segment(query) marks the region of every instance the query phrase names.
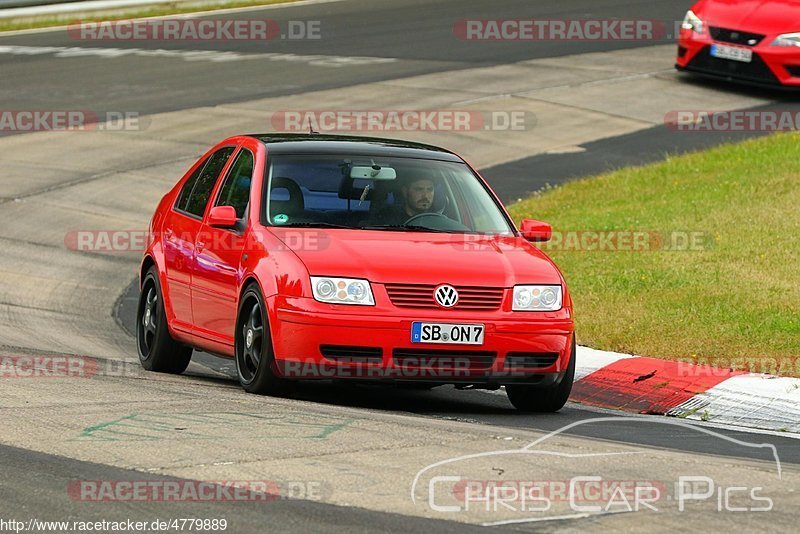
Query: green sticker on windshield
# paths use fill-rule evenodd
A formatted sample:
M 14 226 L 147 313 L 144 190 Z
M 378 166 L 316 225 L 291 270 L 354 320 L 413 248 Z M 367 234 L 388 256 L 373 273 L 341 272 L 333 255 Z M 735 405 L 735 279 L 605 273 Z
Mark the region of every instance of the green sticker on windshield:
M 273 217 L 273 222 L 276 224 L 285 224 L 289 219 L 288 215 L 284 214 L 278 214 Z

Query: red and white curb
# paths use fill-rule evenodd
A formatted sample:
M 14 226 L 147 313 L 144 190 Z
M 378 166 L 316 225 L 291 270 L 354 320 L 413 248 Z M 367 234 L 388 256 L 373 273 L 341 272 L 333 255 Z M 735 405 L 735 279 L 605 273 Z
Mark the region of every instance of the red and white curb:
M 577 350 L 576 372 L 571 401 L 598 407 L 642 413 L 665 415 L 726 425 L 796 433 L 800 432 L 800 379 L 761 374 L 756 374 L 677 361 L 663 360 L 602 351 L 579 346 Z
M 712 423 L 716 426 L 739 427 L 790 433 L 800 433 L 800 379 L 752 373 L 670 360 L 665 360 L 604 351 L 578 346 L 575 379 L 570 401 L 593 407 L 645 414 L 669 416 Z

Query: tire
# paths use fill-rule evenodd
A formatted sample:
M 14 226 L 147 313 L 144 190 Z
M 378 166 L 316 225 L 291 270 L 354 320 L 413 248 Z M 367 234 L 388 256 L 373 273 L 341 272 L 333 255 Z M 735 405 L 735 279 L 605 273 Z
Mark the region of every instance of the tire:
M 236 321 L 235 344 L 235 359 L 237 374 L 241 386 L 249 393 L 274 396 L 287 396 L 291 391 L 292 382 L 281 378 L 276 371 L 276 365 L 264 300 L 257 285 L 252 283 L 245 291 L 241 299 Z
M 576 339 L 573 333 L 570 359 L 565 374 L 560 382 L 547 387 L 530 386 L 519 384 L 506 386 L 507 395 L 509 400 L 516 409 L 523 412 L 548 413 L 556 412 L 564 406 L 570 395 L 575 375 L 576 345 Z
M 191 360 L 192 348 L 177 341 L 170 334 L 166 318 L 163 295 L 160 285 L 157 269 L 154 265 L 148 271 L 143 281 L 137 309 L 137 320 L 136 333 L 138 353 L 141 365 L 147 370 L 157 372 L 176 374 L 180 374 L 185 371 Z
M 428 391 L 434 389 L 442 384 L 437 384 L 415 383 L 401 383 L 396 384 L 399 389 L 415 391 Z

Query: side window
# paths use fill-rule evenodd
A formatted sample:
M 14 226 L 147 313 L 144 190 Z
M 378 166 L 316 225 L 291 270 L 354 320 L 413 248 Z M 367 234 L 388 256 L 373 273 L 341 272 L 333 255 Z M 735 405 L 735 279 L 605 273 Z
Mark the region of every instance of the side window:
M 195 182 L 191 192 L 186 202 L 185 206 L 180 206 L 184 211 L 195 216 L 202 217 L 211 194 L 218 177 L 234 150 L 234 147 L 224 147 L 213 154 L 210 158 Z
M 254 156 L 248 149 L 242 149 L 231 167 L 227 177 L 222 186 L 215 206 L 231 206 L 235 208 L 236 214 L 238 219 L 243 219 L 249 202 L 251 183 L 254 167 Z
M 196 183 L 208 160 L 207 158 L 200 163 L 192 174 L 187 180 L 181 189 L 174 207 L 177 209 L 185 211 L 187 202 L 192 190 Z

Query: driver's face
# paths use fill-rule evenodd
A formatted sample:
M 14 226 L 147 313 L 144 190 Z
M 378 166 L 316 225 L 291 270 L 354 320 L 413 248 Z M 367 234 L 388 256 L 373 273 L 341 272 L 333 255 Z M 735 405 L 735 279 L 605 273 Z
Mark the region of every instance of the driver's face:
M 431 208 L 433 204 L 434 192 L 434 185 L 432 180 L 424 179 L 412 182 L 406 189 L 406 205 L 408 209 L 416 214 L 421 213 L 428 212 Z

